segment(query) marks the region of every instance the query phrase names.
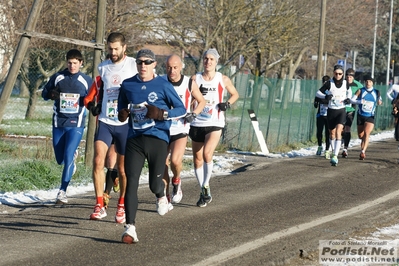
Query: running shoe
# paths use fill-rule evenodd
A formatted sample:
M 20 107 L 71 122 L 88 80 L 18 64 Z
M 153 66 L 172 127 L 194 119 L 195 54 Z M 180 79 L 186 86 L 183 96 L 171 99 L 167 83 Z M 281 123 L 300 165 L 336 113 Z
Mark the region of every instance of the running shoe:
M 346 149 L 344 149 L 341 155 L 342 155 L 342 158 L 347 158 L 348 157 L 348 153 Z
M 56 204 L 67 204 L 68 202 L 67 195 L 66 197 L 66 192 L 62 190 L 59 190 L 59 191 L 56 198 Z
M 100 220 L 105 217 L 107 216 L 107 214 L 104 207 L 101 207 L 100 204 L 96 204 L 94 208 L 94 212 L 90 215 L 90 220 Z
M 210 187 L 208 186 L 204 186 L 202 189 L 204 201 L 208 204 L 209 203 L 212 201 L 212 195 L 211 197 Z
M 319 155 L 320 156 L 322 152 L 322 148 L 323 150 L 322 146 L 319 146 L 317 150 L 316 155 Z
M 364 152 L 361 152 L 359 156 L 359 160 L 364 160 L 365 158 L 366 157 Z
M 174 208 L 171 202 L 171 197 L 168 193 L 166 196 L 168 201 L 168 211 L 174 210 L 172 209 Z
M 125 223 L 126 220 L 125 215 L 125 209 L 124 204 L 118 204 L 117 207 L 117 209 L 115 217 L 115 222 L 117 223 L 121 223 L 119 224 Z
M 331 151 L 327 150 L 325 152 L 325 158 L 328 160 L 332 159 L 331 158 Z
M 183 196 L 183 194 L 181 188 L 181 179 L 178 177 L 174 178 L 172 178 L 173 189 L 172 192 L 172 203 L 179 203 L 181 200 Z
M 115 193 L 119 192 L 120 188 L 119 182 L 119 178 L 117 177 L 116 177 L 113 183 L 113 190 Z
M 134 225 L 130 224 L 126 224 L 125 226 L 125 230 L 123 234 L 122 235 L 122 242 L 128 244 L 133 244 L 139 242 L 139 240 L 137 236 L 136 230 Z
M 337 166 L 338 162 L 338 160 L 337 156 L 334 155 L 331 159 L 330 162 L 332 166 Z
M 200 197 L 198 201 L 197 202 L 197 206 L 200 207 L 205 207 L 207 206 L 207 202 L 206 204 L 202 191 L 200 194 Z
M 166 214 L 169 210 L 169 204 L 166 196 L 164 196 L 160 198 L 157 198 L 156 207 L 158 214 L 162 216 Z
M 110 196 L 106 193 L 104 193 L 103 196 L 103 204 L 105 209 L 109 208 L 108 207 L 111 196 Z

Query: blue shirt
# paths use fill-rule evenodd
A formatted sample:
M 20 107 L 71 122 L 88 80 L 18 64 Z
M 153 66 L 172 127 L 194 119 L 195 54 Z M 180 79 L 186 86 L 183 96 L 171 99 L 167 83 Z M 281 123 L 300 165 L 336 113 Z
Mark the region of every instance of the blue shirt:
M 60 99 L 54 100 L 53 113 L 53 127 L 85 127 L 85 122 L 86 110 L 83 102 L 84 98 L 87 94 L 89 86 L 92 84 L 92 78 L 80 72 L 72 74 L 66 69 L 53 75 L 45 86 L 42 92 L 42 96 L 45 101 L 49 100 L 47 97 L 49 91 L 56 90 L 60 93 Z
M 133 138 L 142 135 L 152 136 L 164 140 L 169 144 L 169 129 L 171 125 L 171 121 L 169 118 L 178 117 L 182 116 L 186 114 L 186 108 L 172 85 L 167 81 L 158 75 L 154 79 L 145 82 L 140 80 L 139 76 L 135 74 L 132 78 L 126 79 L 122 82 L 118 99 L 118 111 L 128 107 L 130 111 L 129 124 L 129 131 L 128 138 Z M 146 118 L 147 108 L 144 108 L 146 104 L 155 106 L 168 112 L 168 119 L 166 120 L 155 120 Z

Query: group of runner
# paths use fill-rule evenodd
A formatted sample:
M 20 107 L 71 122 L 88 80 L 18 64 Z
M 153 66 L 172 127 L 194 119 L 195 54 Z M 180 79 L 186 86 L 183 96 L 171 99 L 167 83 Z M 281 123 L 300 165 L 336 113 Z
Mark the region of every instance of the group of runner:
M 67 55 L 68 69 L 55 74 L 46 85 L 42 93 L 43 98 L 54 100 L 53 131 L 53 144 L 58 164 L 64 164 L 61 186 L 57 195 L 56 202 L 66 204 L 68 200 L 66 195 L 67 187 L 76 168 L 77 149 L 84 131 L 85 106 L 97 120 L 97 127 L 94 140 L 93 181 L 96 198 L 96 202 L 93 212 L 90 216 L 90 220 L 100 220 L 106 217 L 112 187 L 119 192 L 115 223 L 126 223 L 121 242 L 130 243 L 138 242 L 135 224 L 138 201 L 137 193 L 140 175 L 146 159 L 148 163 L 149 187 L 156 197 L 156 208 L 159 215 L 164 215 L 173 209 L 173 205 L 182 201 L 181 175 L 183 157 L 189 135 L 192 142 L 194 171 L 200 187 L 200 195 L 196 205 L 203 208 L 212 201 L 209 183 L 213 168 L 213 154 L 219 142 L 225 123 L 224 113 L 239 97 L 238 92 L 228 77 L 216 71 L 219 55 L 216 49 L 207 49 L 202 57 L 204 70 L 190 77 L 182 75 L 183 61 L 177 54 L 169 56 L 166 63 L 167 75 L 159 77 L 155 72 L 157 61 L 153 51 L 146 49 L 139 50 L 135 59 L 126 55 L 126 41 L 124 35 L 114 31 L 107 38 L 108 59 L 98 65 L 99 76 L 92 82 L 91 78 L 79 71 L 80 67 L 83 63 L 83 57 L 78 50 L 71 50 Z M 172 178 L 169 177 L 169 159 Z M 171 181 L 172 193 L 168 192 Z
M 357 128 L 358 136 L 361 140 L 361 150 L 359 156 L 359 160 L 363 160 L 367 157 L 365 153 L 367 149 L 370 135 L 374 127 L 374 118 L 376 106 L 382 104 L 380 92 L 373 87 L 374 83 L 374 79 L 367 74 L 364 78 L 365 86 L 354 79 L 355 73 L 354 69 L 350 68 L 346 70 L 346 76 L 344 79 L 344 70 L 342 65 L 335 65 L 332 79 L 327 76 L 323 77 L 323 85 L 316 93 L 314 107 L 318 108 L 317 117 L 317 137 L 319 146 L 316 154 L 321 156 L 322 150 L 322 130 L 326 129 L 325 139 L 326 143 L 325 154 L 326 159 L 330 159 L 331 166 L 337 166 L 340 150 L 342 143 L 342 137 L 344 140 L 344 147 L 341 155 L 343 159 L 348 157 L 348 149 L 351 138 L 351 128 L 354 118 L 357 104 Z

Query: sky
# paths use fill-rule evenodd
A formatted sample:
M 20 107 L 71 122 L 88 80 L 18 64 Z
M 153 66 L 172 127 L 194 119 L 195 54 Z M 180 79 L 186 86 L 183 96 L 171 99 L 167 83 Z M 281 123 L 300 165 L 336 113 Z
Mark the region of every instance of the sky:
M 312 156 L 316 154 L 317 146 L 307 147 L 299 150 L 293 150 L 286 153 L 270 154 L 265 155 L 260 152 L 256 153 L 250 152 L 229 152 L 229 156 L 221 156 L 216 154 L 214 158 L 217 163 L 215 163 L 213 171 L 214 175 L 228 175 L 233 169 L 234 164 L 238 164 L 243 163 L 242 160 L 247 155 L 255 156 L 253 155 L 263 156 L 271 158 L 289 158 L 305 156 Z M 34 203 L 47 204 L 53 204 L 57 193 L 59 189 L 54 189 L 50 190 L 43 190 L 20 192 L 16 193 L 12 192 L 0 193 L 0 204 L 13 205 L 36 204 Z M 399 224 L 396 224 L 389 227 L 378 228 L 366 239 L 379 240 L 390 240 L 399 239 Z M 72 183 L 68 188 L 67 195 L 70 196 L 82 194 L 89 192 L 94 192 L 94 188 L 92 182 L 87 185 L 74 186 Z M 370 142 L 393 138 L 393 131 L 387 131 L 370 136 Z M 181 178 L 195 178 L 193 170 L 191 171 L 182 172 Z M 360 139 L 353 138 L 350 143 L 349 147 L 360 146 Z M 146 175 L 142 175 L 139 182 L 142 184 L 148 183 L 148 178 Z

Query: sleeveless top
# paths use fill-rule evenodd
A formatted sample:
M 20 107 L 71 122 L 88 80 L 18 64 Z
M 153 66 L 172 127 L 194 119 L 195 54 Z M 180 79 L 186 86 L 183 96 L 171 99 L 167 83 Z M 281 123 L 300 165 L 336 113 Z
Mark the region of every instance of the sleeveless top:
M 210 127 L 208 126 L 222 127 L 222 129 L 225 125 L 225 120 L 224 111 L 219 110 L 217 105 L 223 101 L 224 95 L 226 90 L 223 81 L 223 76 L 220 72 L 216 72 L 216 74 L 211 81 L 207 81 L 203 78 L 202 73 L 196 73 L 196 81 L 203 96 L 205 100 L 206 104 L 204 108 L 201 112 L 191 124 L 192 126 L 201 127 Z
M 182 75 L 181 74 L 182 77 L 180 81 L 176 83 L 171 82 L 169 81 L 173 86 L 183 103 L 187 111 L 190 107 L 192 97 L 191 92 L 191 88 L 189 88 L 190 78 L 186 76 Z M 174 118 L 172 119 L 172 123 L 170 129 L 170 135 L 172 136 L 180 134 L 188 134 L 190 128 L 190 124 L 185 121 L 184 116 L 179 118 Z M 167 75 L 165 75 L 161 77 L 168 81 L 168 79 Z
M 116 126 L 121 125 L 128 123 L 128 119 L 123 123 L 118 120 L 118 114 L 117 110 L 119 90 L 123 80 L 132 77 L 137 74 L 137 68 L 135 59 L 131 57 L 126 56 L 122 62 L 115 64 L 110 60 L 103 61 L 98 67 L 99 74 L 104 84 L 104 89 L 102 103 L 102 109 L 98 119 L 99 120 L 107 124 Z

